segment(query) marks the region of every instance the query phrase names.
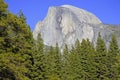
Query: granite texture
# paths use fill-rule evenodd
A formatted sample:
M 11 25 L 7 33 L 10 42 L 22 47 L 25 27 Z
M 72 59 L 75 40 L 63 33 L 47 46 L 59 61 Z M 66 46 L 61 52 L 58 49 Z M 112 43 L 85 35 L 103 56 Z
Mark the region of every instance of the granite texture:
M 46 17 L 43 21 L 40 21 L 37 23 L 33 32 L 33 35 L 34 39 L 37 39 L 38 32 L 39 33 L 41 34 L 44 41 L 44 44 L 48 46 L 55 46 L 57 42 L 62 50 L 65 44 L 66 44 L 70 47 L 74 44 L 77 39 L 81 42 L 83 38 L 84 39 L 88 39 L 95 44 L 97 39 L 98 33 L 100 32 L 102 37 L 103 37 L 105 41 L 107 46 L 109 45 L 109 42 L 111 38 L 111 35 L 114 34 L 117 36 L 117 40 L 120 41 L 120 26 L 110 25 L 106 24 L 102 24 L 102 23 L 96 16 L 91 13 L 87 11 L 73 6 L 67 5 L 61 5 L 63 6 L 54 7 L 50 7 L 48 11 L 48 13 Z M 119 44 L 120 47 L 120 42 L 118 42 Z

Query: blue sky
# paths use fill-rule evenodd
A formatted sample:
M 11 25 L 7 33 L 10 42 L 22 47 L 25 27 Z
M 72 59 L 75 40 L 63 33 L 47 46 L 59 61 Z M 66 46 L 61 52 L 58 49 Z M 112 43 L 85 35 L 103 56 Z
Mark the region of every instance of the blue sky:
M 57 6 L 64 5 L 66 4 L 75 6 L 86 10 L 96 15 L 103 23 L 116 24 L 120 24 L 120 0 L 5 0 L 5 1 L 8 5 L 8 11 L 9 9 L 12 13 L 16 14 L 20 11 L 18 10 L 22 10 L 27 19 L 27 22 L 30 26 L 32 31 L 33 29 L 34 31 L 34 28 L 37 22 L 41 20 L 42 21 L 45 17 L 47 13 L 49 7 L 52 6 Z

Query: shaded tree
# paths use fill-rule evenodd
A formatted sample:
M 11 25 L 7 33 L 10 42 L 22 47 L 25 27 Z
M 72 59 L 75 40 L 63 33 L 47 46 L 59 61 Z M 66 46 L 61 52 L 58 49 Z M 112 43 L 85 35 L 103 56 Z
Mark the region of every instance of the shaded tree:
M 119 49 L 117 41 L 115 35 L 114 36 L 113 34 L 111 39 L 109 48 L 108 53 L 109 53 L 108 56 L 108 66 L 107 64 L 109 72 L 108 77 L 111 79 L 117 79 L 118 77 L 118 66 L 115 64 L 118 64 L 117 56 L 119 56 Z
M 109 78 L 107 76 L 108 72 L 107 65 L 107 51 L 106 46 L 104 41 L 101 37 L 100 33 L 99 33 L 96 45 L 96 53 L 95 57 L 96 67 L 96 72 L 97 76 L 96 74 L 96 80 L 98 78 L 99 79 L 103 79 L 108 80 Z

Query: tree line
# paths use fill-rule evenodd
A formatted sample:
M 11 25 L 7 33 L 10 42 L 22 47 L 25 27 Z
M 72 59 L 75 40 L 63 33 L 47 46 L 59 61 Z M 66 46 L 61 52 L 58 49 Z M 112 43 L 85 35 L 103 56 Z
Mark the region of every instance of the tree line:
M 99 33 L 97 40 L 96 46 L 94 48 L 94 45 L 88 40 L 90 39 L 83 39 L 81 43 L 77 39 L 74 45 L 69 50 L 67 45 L 65 45 L 63 51 L 61 52 L 59 48 L 59 46 L 56 42 L 56 47 L 49 46 L 51 47 L 47 48 L 46 48 L 44 44 L 40 34 L 38 34 L 37 40 L 34 40 L 29 26 L 27 25 L 25 16 L 24 15 L 21 11 L 16 15 L 7 10 L 8 5 L 2 0 L 0 0 L 0 80 L 119 80 L 120 78 L 120 51 L 117 42 L 116 37 L 113 35 L 111 38 L 110 44 L 108 48 L 109 49 L 107 49 L 104 41 Z

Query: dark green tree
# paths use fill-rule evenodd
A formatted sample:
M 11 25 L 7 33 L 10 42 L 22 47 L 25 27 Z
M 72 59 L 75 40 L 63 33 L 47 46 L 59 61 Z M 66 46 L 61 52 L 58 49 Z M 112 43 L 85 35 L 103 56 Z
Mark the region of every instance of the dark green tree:
M 18 54 L 9 53 L 5 54 L 7 53 L 4 54 L 3 52 L 1 55 L 0 53 L 0 80 L 30 80 L 26 75 L 27 72 L 29 72 L 29 70 L 26 66 L 26 64 L 28 64 L 25 60 L 25 59 L 22 55 Z
M 56 75 L 59 77 L 60 80 L 62 76 L 61 68 L 62 70 L 62 55 L 60 50 L 59 47 L 58 43 L 56 43 L 55 52 L 54 56 L 55 60 L 55 68 L 56 72 L 55 70 Z
M 118 63 L 117 57 L 119 54 L 119 49 L 117 41 L 115 36 L 113 34 L 110 42 L 110 43 L 108 55 L 108 60 L 109 60 L 108 64 L 109 62 L 108 67 L 109 73 L 108 77 L 113 80 L 116 79 L 117 80 L 118 76 L 118 66 L 115 65 Z
M 80 50 L 81 48 L 79 40 L 78 39 L 75 43 L 75 46 L 73 47 L 72 48 L 70 51 L 69 59 L 68 64 L 69 62 L 68 67 L 69 71 L 67 72 L 69 73 L 67 77 L 68 79 L 69 80 L 80 80 L 81 79 L 82 71 L 81 73 L 82 69 L 81 61 Z
M 26 69 L 27 67 L 28 71 L 25 75 L 23 73 L 23 75 L 27 77 L 29 77 L 29 72 L 30 72 L 29 70 L 32 65 L 32 50 L 31 52 L 33 44 L 33 39 L 31 31 L 27 24 L 20 19 L 22 18 L 19 18 L 15 15 L 8 11 L 7 10 L 7 5 L 2 1 L 4 0 L 0 0 L 0 54 L 2 55 L 6 55 L 11 53 L 11 58 L 14 58 L 14 56 L 19 55 L 21 56 L 18 56 L 24 59 L 24 61 L 18 62 L 18 64 L 17 63 L 18 60 L 14 60 L 17 62 L 12 64 L 14 65 L 14 68 L 12 69 L 15 69 L 15 65 L 17 69 L 17 65 L 21 64 L 23 63 L 27 63 L 25 64 L 24 65 Z M 13 62 L 9 61 L 8 66 Z M 17 75 L 17 73 L 15 74 L 14 72 L 10 74 L 12 75 L 14 75 L 12 74 Z M 19 80 L 23 80 L 22 78 L 18 78 Z M 1 70 L 5 67 L 1 67 L 0 70 Z M 16 68 L 17 71 L 16 72 L 18 71 L 19 72 Z M 12 61 L 14 61 L 13 59 Z M 12 70 L 14 71 L 16 70 Z M 22 73 L 21 71 L 20 73 Z M 2 75 L 4 74 L 0 74 Z M 5 76 L 1 76 L 3 77 Z M 7 73 L 6 74 L 7 76 Z
M 20 18 L 22 22 L 25 23 L 26 23 L 26 17 L 25 17 L 23 12 L 21 11 L 23 10 L 20 10 L 17 16 L 18 16 L 19 20 Z
M 33 70 L 31 75 L 32 79 L 33 80 L 41 80 L 42 79 L 43 80 L 44 78 L 44 46 L 42 38 L 40 34 L 38 34 L 37 39 L 35 42 L 33 52 L 34 50 L 33 55 L 33 61 L 34 65 L 33 63 L 33 69 L 31 70 Z
M 80 61 L 79 59 L 82 70 L 81 68 L 81 78 L 79 79 L 86 80 L 97 80 L 95 79 L 94 79 L 95 73 L 94 68 L 95 70 L 94 64 L 95 66 L 94 61 L 94 55 L 95 57 L 94 53 L 95 55 L 95 50 L 93 45 L 92 44 L 89 40 L 90 39 L 85 39 L 87 40 L 83 39 L 81 43 L 81 46 L 79 55 L 80 59 L 79 57 Z
M 61 54 L 59 48 L 57 43 L 55 49 L 54 47 L 50 47 L 50 51 L 49 49 L 48 53 L 46 53 L 47 57 L 46 55 L 46 78 L 49 80 L 56 80 L 54 79 L 59 80 L 60 80 L 61 76 Z
M 0 0 L 0 17 L 3 16 L 3 13 L 4 15 L 7 10 L 8 5 L 3 1 L 5 0 Z
M 69 71 L 71 71 L 70 68 L 70 61 L 69 63 L 70 59 L 69 57 L 70 53 L 71 52 L 69 52 L 67 44 L 65 44 L 65 46 L 63 50 L 62 56 L 61 60 L 62 58 L 62 70 L 61 68 L 62 75 L 61 80 L 65 80 L 69 78 L 67 77 L 70 76 Z
M 96 72 L 97 76 L 96 74 L 96 79 L 105 80 L 109 80 L 108 76 L 107 78 L 108 73 L 107 64 L 107 51 L 106 46 L 104 41 L 101 37 L 100 33 L 99 33 L 96 46 L 96 53 L 95 57 L 96 67 Z

